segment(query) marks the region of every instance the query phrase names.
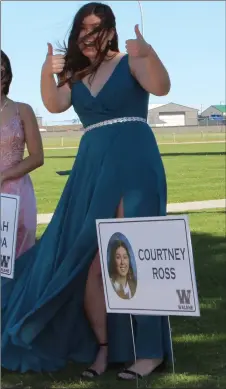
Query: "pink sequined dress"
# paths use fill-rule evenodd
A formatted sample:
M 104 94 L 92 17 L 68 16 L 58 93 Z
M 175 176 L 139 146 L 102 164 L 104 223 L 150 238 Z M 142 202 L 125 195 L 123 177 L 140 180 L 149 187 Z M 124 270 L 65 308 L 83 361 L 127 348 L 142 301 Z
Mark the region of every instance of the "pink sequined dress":
M 18 257 L 34 245 L 36 236 L 37 215 L 36 204 L 36 200 L 32 183 L 30 176 L 27 174 L 20 178 L 3 182 L 0 193 L 15 194 L 20 196 L 20 205 L 18 229 L 17 238 L 16 257 Z M 7 125 L 1 125 L 0 130 L 0 144 L 1 148 L 0 155 L 0 173 L 22 161 L 24 155 L 25 143 L 25 137 L 22 123 L 19 112 L 18 106 L 17 106 L 15 115 Z

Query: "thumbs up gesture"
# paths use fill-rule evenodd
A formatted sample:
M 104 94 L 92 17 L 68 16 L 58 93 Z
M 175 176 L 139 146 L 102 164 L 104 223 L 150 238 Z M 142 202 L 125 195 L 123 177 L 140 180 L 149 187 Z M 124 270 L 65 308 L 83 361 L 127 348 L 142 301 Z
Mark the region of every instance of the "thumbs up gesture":
M 148 43 L 145 40 L 139 29 L 139 26 L 137 25 L 136 24 L 135 29 L 136 39 L 131 39 L 126 41 L 126 49 L 129 56 L 134 57 L 144 57 L 148 56 L 150 48 Z
M 64 68 L 65 64 L 65 59 L 63 55 L 54 55 L 53 52 L 53 48 L 52 44 L 48 43 L 48 49 L 46 57 L 46 59 L 43 66 L 46 72 L 47 72 L 52 75 L 54 74 L 58 74 L 62 72 Z

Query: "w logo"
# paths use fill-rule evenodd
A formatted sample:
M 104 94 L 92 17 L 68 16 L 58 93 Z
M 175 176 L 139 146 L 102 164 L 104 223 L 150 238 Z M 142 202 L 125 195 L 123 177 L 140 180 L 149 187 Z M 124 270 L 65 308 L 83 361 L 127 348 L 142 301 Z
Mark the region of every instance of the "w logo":
M 6 268 L 8 268 L 8 265 L 10 260 L 10 256 L 2 255 L 1 256 L 1 267 Z
M 190 305 L 191 290 L 176 290 L 176 292 L 178 296 L 180 304 L 181 305 Z

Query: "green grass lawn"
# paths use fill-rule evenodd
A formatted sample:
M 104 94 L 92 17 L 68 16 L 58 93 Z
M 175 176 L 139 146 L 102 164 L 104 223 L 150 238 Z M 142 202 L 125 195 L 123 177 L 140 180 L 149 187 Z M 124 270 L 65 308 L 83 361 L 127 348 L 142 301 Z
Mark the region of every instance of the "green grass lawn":
M 168 373 L 154 374 L 149 378 L 140 382 L 139 388 L 226 388 L 226 285 L 225 280 L 226 258 L 225 224 L 226 218 L 225 211 L 219 209 L 203 212 L 194 212 L 189 214 L 190 225 L 192 233 L 192 238 L 201 314 L 201 318 L 172 317 L 171 321 L 175 360 L 175 375 Z M 117 370 L 112 369 L 100 378 L 92 382 L 81 382 L 78 375 L 83 367 L 70 364 L 66 369 L 53 375 L 43 374 L 28 374 L 24 375 L 3 371 L 2 388 L 45 389 L 88 389 L 92 388 L 105 389 L 111 389 L 136 388 L 135 382 L 129 384 L 115 380 Z M 38 238 L 43 233 L 45 226 L 38 226 Z M 206 183 L 208 184 L 208 177 Z
M 225 144 L 203 144 L 181 145 L 173 144 L 171 145 L 161 145 L 160 150 L 162 154 L 167 176 L 168 186 L 168 202 L 179 202 L 218 199 L 225 198 Z M 73 149 L 65 150 L 45 150 L 45 165 L 33 172 L 31 176 L 33 181 L 37 198 L 38 209 L 38 213 L 49 213 L 54 211 L 67 179 L 67 176 L 57 176 L 56 170 L 68 170 L 72 167 L 77 150 Z
M 157 141 L 162 143 L 169 142 L 187 142 L 210 141 L 214 141 L 225 140 L 225 133 L 219 131 L 218 133 L 206 133 L 202 132 L 202 128 L 200 126 L 200 131 L 196 133 L 184 134 L 176 134 L 172 131 L 166 135 L 166 133 L 162 134 L 156 134 Z M 80 135 L 75 133 L 70 134 L 66 134 L 63 136 L 58 136 L 46 137 L 43 133 L 43 144 L 45 148 L 52 147 L 78 147 L 80 140 Z

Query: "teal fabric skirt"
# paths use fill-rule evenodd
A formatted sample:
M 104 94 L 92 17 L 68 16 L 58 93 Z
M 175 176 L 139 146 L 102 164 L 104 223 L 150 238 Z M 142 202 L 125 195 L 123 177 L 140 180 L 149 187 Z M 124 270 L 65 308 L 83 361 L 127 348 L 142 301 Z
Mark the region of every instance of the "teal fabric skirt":
M 2 279 L 2 366 L 8 369 L 24 372 L 28 370 L 38 371 L 55 371 L 62 368 L 70 361 L 91 363 L 95 357 L 98 347 L 96 339 L 84 312 L 84 292 L 89 268 L 98 249 L 95 219 L 114 218 L 120 201 L 123 199 L 125 217 L 160 216 L 166 214 L 166 187 L 165 172 L 153 132 L 146 123 L 122 123 L 94 129 L 83 136 L 75 162 L 53 217 L 44 234 L 37 244 L 17 260 L 14 280 Z M 171 358 L 170 349 L 170 334 L 167 317 L 147 316 L 133 316 L 137 358 Z M 108 314 L 109 362 L 125 362 L 134 360 L 132 336 L 129 315 Z

